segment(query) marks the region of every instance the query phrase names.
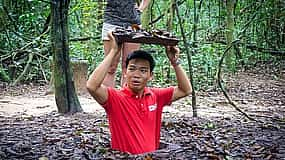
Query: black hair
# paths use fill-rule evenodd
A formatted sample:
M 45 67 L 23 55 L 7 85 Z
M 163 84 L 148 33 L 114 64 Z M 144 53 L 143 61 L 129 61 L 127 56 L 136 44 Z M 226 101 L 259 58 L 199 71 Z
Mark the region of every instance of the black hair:
M 141 50 L 137 50 L 135 51 L 134 51 L 129 54 L 128 55 L 126 61 L 126 68 L 128 65 L 130 60 L 132 59 L 139 58 L 149 61 L 150 67 L 150 71 L 152 72 L 155 66 L 155 62 L 152 56 L 149 52 Z

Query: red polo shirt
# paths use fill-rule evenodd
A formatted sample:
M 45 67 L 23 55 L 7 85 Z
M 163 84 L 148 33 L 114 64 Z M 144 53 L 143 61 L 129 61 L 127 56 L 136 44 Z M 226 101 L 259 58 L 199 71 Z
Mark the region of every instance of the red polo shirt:
M 159 148 L 160 133 L 161 123 L 161 118 L 163 106 L 170 104 L 174 89 L 173 87 L 165 88 L 161 89 L 157 88 L 145 88 L 143 96 L 140 98 L 133 93 L 126 87 L 125 87 L 120 90 L 117 90 L 112 88 L 108 88 L 108 101 L 102 106 L 105 108 L 108 118 L 111 135 L 111 145 L 113 149 L 122 151 L 123 152 L 128 152 L 132 154 L 138 154 L 147 152 L 151 152 Z

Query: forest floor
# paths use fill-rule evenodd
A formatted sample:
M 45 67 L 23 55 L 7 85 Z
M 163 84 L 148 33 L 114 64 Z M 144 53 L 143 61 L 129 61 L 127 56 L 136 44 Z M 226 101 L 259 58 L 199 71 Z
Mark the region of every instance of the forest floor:
M 161 148 L 155 152 L 138 155 L 131 155 L 110 149 L 110 137 L 105 112 L 87 93 L 78 96 L 84 112 L 70 115 L 64 115 L 58 114 L 53 95 L 45 95 L 48 86 L 24 85 L 13 87 L 0 83 L 0 159 L 38 159 L 42 160 L 55 159 L 143 159 L 147 160 L 154 159 L 248 159 L 285 159 L 285 71 L 281 71 L 281 77 L 277 78 L 275 72 L 272 72 L 272 67 L 269 71 L 262 69 L 243 72 L 239 72 L 228 77 L 226 81 L 227 90 L 234 103 L 242 110 L 257 121 L 249 120 L 229 104 L 222 92 L 212 89 L 202 92 L 197 92 L 197 104 L 198 118 L 192 117 L 191 96 L 173 103 L 173 105 L 164 109 L 161 133 Z

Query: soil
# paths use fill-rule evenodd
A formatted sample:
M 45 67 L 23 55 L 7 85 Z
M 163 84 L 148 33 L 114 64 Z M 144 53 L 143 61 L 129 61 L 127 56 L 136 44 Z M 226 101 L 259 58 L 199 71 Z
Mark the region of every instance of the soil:
M 42 160 L 55 159 L 166 159 L 285 159 L 285 79 L 282 79 L 283 74 L 277 79 L 275 75 L 258 71 L 238 72 L 225 79 L 227 90 L 233 102 L 242 110 L 257 121 L 248 119 L 230 105 L 223 94 L 217 89 L 213 88 L 203 92 L 197 92 L 197 107 L 198 117 L 192 117 L 191 96 L 173 103 L 171 107 L 166 107 L 163 112 L 163 123 L 161 131 L 161 148 L 155 152 L 138 155 L 123 153 L 110 149 L 110 135 L 104 110 L 86 93 L 78 96 L 84 112 L 80 113 L 64 115 L 58 113 L 53 95 L 44 95 L 49 86 L 29 85 L 24 85 L 12 87 L 0 82 L 0 159 L 38 159 Z

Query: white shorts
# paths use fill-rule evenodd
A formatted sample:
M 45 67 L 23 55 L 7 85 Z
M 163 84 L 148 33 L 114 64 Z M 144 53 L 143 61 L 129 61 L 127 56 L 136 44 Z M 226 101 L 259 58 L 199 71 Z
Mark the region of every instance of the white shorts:
M 114 31 L 116 27 L 117 28 L 123 28 L 121 26 L 109 24 L 110 23 L 103 23 L 102 32 L 102 40 L 104 41 L 105 40 L 109 40 L 108 35 L 108 33 Z
M 103 23 L 102 32 L 102 37 L 101 37 L 103 41 L 105 40 L 109 40 L 108 35 L 108 33 L 113 31 L 117 28 L 125 28 L 130 29 L 131 27 L 132 26 L 124 27 L 117 25 L 115 25 L 107 23 Z M 139 25 L 140 28 L 143 26 Z

